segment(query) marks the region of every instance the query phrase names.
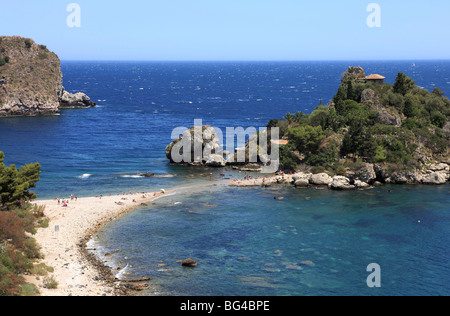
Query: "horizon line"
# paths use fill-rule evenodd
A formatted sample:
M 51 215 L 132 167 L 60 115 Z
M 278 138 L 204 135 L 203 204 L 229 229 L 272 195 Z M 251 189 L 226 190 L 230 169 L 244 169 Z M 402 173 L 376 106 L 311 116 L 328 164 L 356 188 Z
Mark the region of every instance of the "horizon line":
M 450 58 L 436 59 L 430 59 L 422 58 L 420 59 L 323 59 L 285 60 L 255 60 L 245 60 L 247 59 L 239 60 L 240 59 L 232 60 L 233 59 L 227 60 L 228 59 L 206 60 L 195 59 L 189 60 L 190 59 L 182 60 L 170 59 L 166 60 L 162 59 L 100 59 L 60 59 L 61 61 L 66 62 L 214 62 L 279 62 L 343 62 L 409 62 L 432 61 L 450 61 Z

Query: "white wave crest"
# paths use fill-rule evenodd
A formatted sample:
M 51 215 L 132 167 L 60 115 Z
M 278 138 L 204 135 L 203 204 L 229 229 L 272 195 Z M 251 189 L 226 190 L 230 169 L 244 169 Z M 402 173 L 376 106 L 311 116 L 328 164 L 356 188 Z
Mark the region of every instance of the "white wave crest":
M 93 175 L 91 174 L 84 174 L 79 176 L 76 178 L 83 179 L 87 179 Z

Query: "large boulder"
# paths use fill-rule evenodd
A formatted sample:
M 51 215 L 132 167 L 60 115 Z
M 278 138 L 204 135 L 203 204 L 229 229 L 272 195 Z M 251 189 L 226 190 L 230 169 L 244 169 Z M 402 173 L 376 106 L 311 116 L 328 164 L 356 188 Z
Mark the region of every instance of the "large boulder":
M 80 92 L 78 93 L 73 94 L 63 90 L 63 93 L 60 99 L 60 108 L 82 108 L 95 107 L 96 103 L 91 101 L 91 99 L 85 94 Z
M 211 155 L 206 162 L 205 165 L 209 167 L 225 167 L 226 165 L 226 161 L 223 156 L 219 155 Z
M 317 185 L 325 185 L 327 186 L 331 184 L 333 180 L 334 179 L 327 174 L 325 173 L 319 173 L 321 174 L 316 174 L 311 176 L 310 180 L 310 184 Z
M 365 163 L 355 169 L 347 172 L 347 176 L 352 180 L 354 181 L 359 180 L 362 182 L 369 183 L 373 183 L 377 177 L 377 175 L 373 164 Z
M 446 137 L 450 137 L 450 121 L 448 121 L 444 124 L 443 129 L 444 133 L 448 136 Z
M 379 111 L 382 107 L 379 97 L 374 90 L 370 89 L 364 89 L 361 95 L 361 104 L 366 105 L 372 110 L 375 111 Z
M 402 184 L 417 184 L 422 183 L 423 179 L 423 177 L 422 173 L 415 169 L 413 169 L 413 170 L 393 172 L 390 176 L 386 181 L 387 183 Z
M 433 172 L 424 176 L 422 181 L 424 184 L 439 185 L 447 183 L 448 179 L 449 179 L 448 174 L 447 172 Z
M 379 124 L 390 125 L 394 126 L 399 127 L 402 125 L 402 121 L 401 117 L 397 114 L 392 113 L 386 110 L 382 110 L 378 112 L 376 117 L 375 122 Z
M 192 127 L 184 132 L 181 136 L 170 143 L 166 148 L 165 152 L 168 159 L 174 163 L 184 163 L 192 165 L 202 165 L 207 164 L 211 166 L 223 166 L 226 161 L 223 155 L 217 155 L 220 151 L 220 140 L 214 129 L 208 125 L 203 125 L 205 126 Z M 189 152 L 184 152 L 186 150 Z
M 308 187 L 309 185 L 309 180 L 305 179 L 299 179 L 294 182 L 295 187 Z
M 346 178 L 348 177 L 340 176 L 334 176 L 332 182 L 329 187 L 334 190 L 348 190 L 355 189 L 355 186 L 350 184 L 350 179 Z
M 308 174 L 300 172 L 292 176 L 292 179 L 296 187 L 305 187 L 309 186 L 310 179 L 312 175 L 313 174 Z
M 350 66 L 342 75 L 341 83 L 345 83 L 350 79 L 355 79 L 364 80 L 366 76 L 363 68 L 359 66 L 358 67 Z
M 368 183 L 360 181 L 361 180 L 356 180 L 354 183 L 356 188 L 362 189 L 367 188 L 371 187 L 370 186 Z
M 450 169 L 449 165 L 445 163 L 439 163 L 437 164 L 431 164 L 428 168 L 428 170 L 433 171 L 449 171 Z

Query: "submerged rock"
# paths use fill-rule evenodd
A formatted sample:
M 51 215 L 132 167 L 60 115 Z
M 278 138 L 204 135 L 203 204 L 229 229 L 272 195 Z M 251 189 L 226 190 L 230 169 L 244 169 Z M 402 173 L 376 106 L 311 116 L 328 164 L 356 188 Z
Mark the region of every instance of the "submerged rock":
M 187 267 L 196 267 L 198 265 L 197 261 L 194 260 L 190 258 L 186 259 L 182 261 L 182 266 Z
M 313 267 L 315 266 L 314 262 L 313 262 L 309 260 L 305 260 L 307 261 L 303 261 L 298 264 L 301 266 Z

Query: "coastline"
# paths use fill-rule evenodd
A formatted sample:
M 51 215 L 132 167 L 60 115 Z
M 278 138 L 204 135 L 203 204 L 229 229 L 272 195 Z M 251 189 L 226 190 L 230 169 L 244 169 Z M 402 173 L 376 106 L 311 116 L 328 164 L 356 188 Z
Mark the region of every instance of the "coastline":
M 293 184 L 298 174 L 256 178 L 251 177 L 232 181 L 225 181 L 203 182 L 178 186 L 164 192 L 133 193 L 100 197 L 87 197 L 69 201 L 68 207 L 62 207 L 62 203 L 58 206 L 58 200 L 38 200 L 35 204 L 46 206 L 45 215 L 50 221 L 49 228 L 40 228 L 34 237 L 41 247 L 41 253 L 45 256 L 41 262 L 55 269 L 51 275 L 58 283 L 58 289 L 47 289 L 43 287 L 42 278 L 38 280 L 35 276 L 27 276 L 27 282 L 35 284 L 39 289 L 41 296 L 125 296 L 134 294 L 132 285 L 120 283 L 112 269 L 104 263 L 88 245 L 92 238 L 104 225 L 125 215 L 160 198 L 171 196 L 183 190 L 195 190 L 204 187 L 223 185 L 230 187 L 261 187 L 284 184 Z
M 87 249 L 87 244 L 94 234 L 106 224 L 146 204 L 184 188 L 178 187 L 164 192 L 157 192 L 135 193 L 122 195 L 80 198 L 70 201 L 67 207 L 58 204 L 58 200 L 38 200 L 35 204 L 46 206 L 45 215 L 50 221 L 49 228 L 39 228 L 35 237 L 41 249 L 44 259 L 40 261 L 53 268 L 54 272 L 50 274 L 58 283 L 58 287 L 54 289 L 47 289 L 43 287 L 42 278 L 38 279 L 34 276 L 27 276 L 27 281 L 38 286 L 41 296 L 110 296 L 127 295 L 128 291 L 123 287 L 116 284 L 117 281 L 110 268 L 106 266 L 92 253 Z
M 70 200 L 67 207 L 62 207 L 63 203 L 58 204 L 58 200 L 37 200 L 35 204 L 45 206 L 45 215 L 50 221 L 49 228 L 39 228 L 34 237 L 41 248 L 41 252 L 44 258 L 38 262 L 53 268 L 54 272 L 50 274 L 58 283 L 58 287 L 54 289 L 47 289 L 43 287 L 43 281 L 46 277 L 26 276 L 27 282 L 35 284 L 38 288 L 41 296 L 128 296 L 133 292 L 133 287 L 120 284 L 111 268 L 92 252 L 88 245 L 92 238 L 104 225 L 156 200 L 187 190 L 219 185 L 219 181 L 212 182 L 201 182 L 193 184 L 181 185 L 163 192 L 143 192 L 97 197 L 86 197 Z

